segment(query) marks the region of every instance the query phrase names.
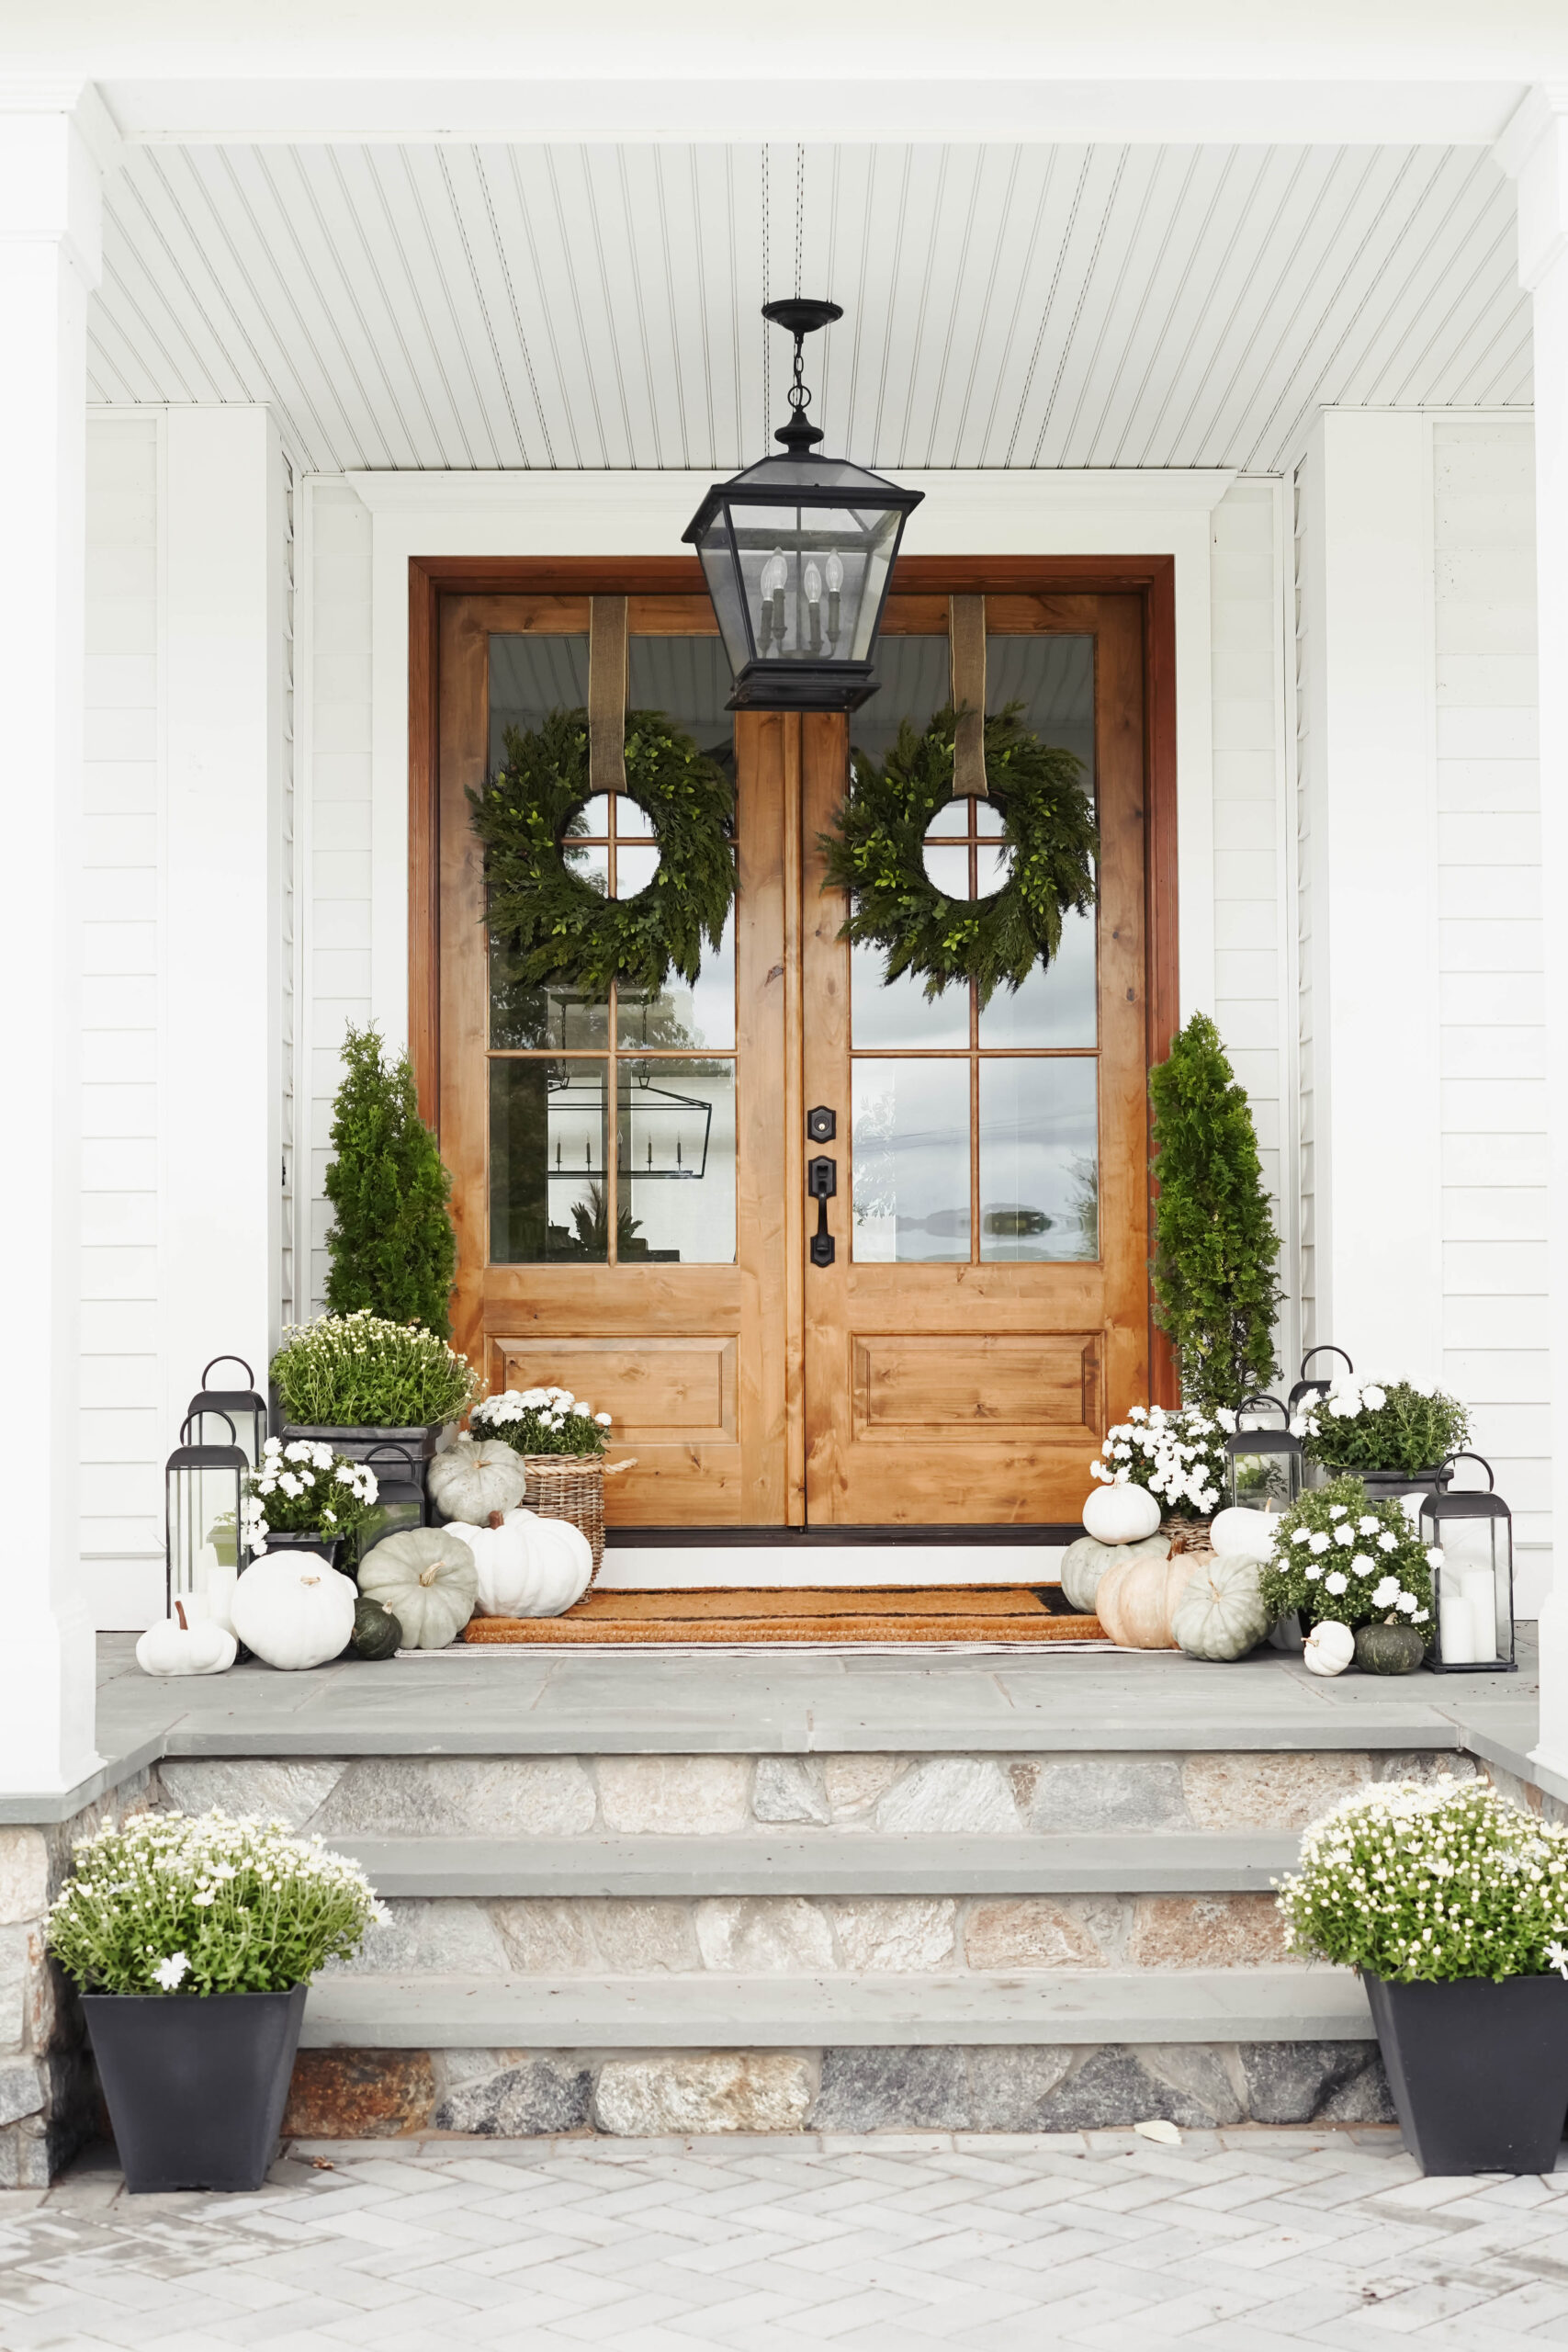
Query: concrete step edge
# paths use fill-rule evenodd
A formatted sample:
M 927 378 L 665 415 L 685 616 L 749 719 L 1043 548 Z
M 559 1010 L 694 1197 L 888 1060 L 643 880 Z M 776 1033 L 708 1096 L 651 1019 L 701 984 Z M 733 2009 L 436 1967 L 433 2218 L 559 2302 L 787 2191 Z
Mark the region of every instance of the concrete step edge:
M 1299 1859 L 1298 1835 L 1145 1831 L 1045 1836 L 924 1834 L 892 1835 L 826 1828 L 802 1833 L 616 1838 L 590 1833 L 572 1838 L 327 1837 L 332 1847 L 358 1860 L 384 1898 L 690 1897 L 712 1894 L 1098 1894 L 1263 1892 Z
M 640 1979 L 323 1976 L 311 1987 L 302 2041 L 312 2047 L 724 2049 L 829 2045 L 1195 2043 L 1371 2039 L 1373 2030 L 1362 1986 L 1351 1973 L 1327 1967 L 1283 1966 L 1236 1971 L 1043 1972 L 1027 1975 L 883 1975 L 747 1978 L 704 1975 Z

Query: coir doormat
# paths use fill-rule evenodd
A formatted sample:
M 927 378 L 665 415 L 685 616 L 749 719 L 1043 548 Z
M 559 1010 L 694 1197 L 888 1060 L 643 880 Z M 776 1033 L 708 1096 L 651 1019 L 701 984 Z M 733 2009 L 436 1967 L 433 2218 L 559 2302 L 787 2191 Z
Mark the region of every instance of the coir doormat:
M 1096 1616 L 1063 1613 L 1058 1587 L 1010 1586 L 726 1588 L 692 1590 L 592 1591 L 558 1618 L 476 1617 L 461 1637 L 467 1645 L 484 1646 L 575 1645 L 718 1645 L 1105 1644 L 1108 1638 Z

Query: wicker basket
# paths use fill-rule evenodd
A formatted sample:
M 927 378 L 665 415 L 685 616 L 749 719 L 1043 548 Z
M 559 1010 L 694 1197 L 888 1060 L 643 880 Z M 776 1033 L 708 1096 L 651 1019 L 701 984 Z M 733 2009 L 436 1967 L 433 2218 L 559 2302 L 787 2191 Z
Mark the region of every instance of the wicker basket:
M 1163 1519 L 1158 1532 L 1169 1539 L 1173 1556 L 1179 1554 L 1191 1554 L 1201 1560 L 1213 1557 L 1210 1521 L 1206 1519 L 1188 1520 L 1176 1517 Z
M 561 1519 L 576 1525 L 590 1543 L 592 1557 L 592 1587 L 601 1571 L 604 1544 L 604 1481 L 634 1466 L 635 1457 L 612 1464 L 596 1455 L 581 1456 L 525 1454 L 522 1458 L 526 1475 L 524 1506 L 542 1518 Z

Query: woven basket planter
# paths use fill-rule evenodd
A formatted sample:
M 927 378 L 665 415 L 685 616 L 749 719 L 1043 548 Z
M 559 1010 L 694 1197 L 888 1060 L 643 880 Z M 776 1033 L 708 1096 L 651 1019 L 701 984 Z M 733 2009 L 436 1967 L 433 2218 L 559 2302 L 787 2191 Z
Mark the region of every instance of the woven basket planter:
M 1172 1555 L 1182 1553 L 1191 1554 L 1201 1559 L 1212 1557 L 1213 1554 L 1211 1533 L 1211 1521 L 1206 1519 L 1194 1520 L 1168 1517 L 1163 1519 L 1158 1532 L 1170 1540 Z
M 526 1454 L 522 1456 L 526 1476 L 524 1506 L 540 1517 L 564 1520 L 577 1526 L 590 1543 L 592 1557 L 592 1587 L 601 1571 L 604 1544 L 604 1486 L 606 1478 L 632 1468 L 635 1458 L 609 1464 L 602 1456 L 581 1456 Z

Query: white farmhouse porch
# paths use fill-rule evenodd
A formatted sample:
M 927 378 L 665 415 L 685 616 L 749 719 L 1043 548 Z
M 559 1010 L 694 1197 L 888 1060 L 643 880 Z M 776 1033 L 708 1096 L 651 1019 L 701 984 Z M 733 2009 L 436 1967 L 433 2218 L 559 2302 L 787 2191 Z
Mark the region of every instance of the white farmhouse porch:
M 1068 1691 L 1077 1662 L 1040 1661 L 1026 1703 L 935 1659 L 865 1738 L 809 1727 L 803 1662 L 757 1685 L 755 1738 L 727 1695 L 660 1679 L 670 1722 L 641 1724 L 644 1758 L 869 1753 L 899 1760 L 838 1804 L 805 1770 L 767 1803 L 696 1771 L 674 1812 L 728 1849 L 671 1860 L 596 1850 L 614 1808 L 564 1815 L 561 1901 L 754 1895 L 756 1824 L 869 1822 L 901 1772 L 991 1758 L 1140 1749 L 1287 1758 L 1307 1789 L 1322 1756 L 1454 1753 L 1568 1804 L 1568 1597 L 1553 1580 L 1553 1497 L 1568 1487 L 1561 1236 L 1568 1218 L 1568 973 L 1552 908 L 1568 869 L 1568 35 L 1529 9 L 1471 33 L 1239 42 L 1218 7 L 1187 43 L 1077 51 L 998 9 L 964 48 L 919 17 L 842 38 L 832 77 L 784 82 L 720 26 L 502 31 L 465 18 L 443 43 L 390 19 L 367 61 L 322 25 L 271 32 L 243 56 L 158 24 L 107 40 L 72 9 L 0 39 L 0 411 L 10 465 L 1 642 L 15 888 L 0 951 L 13 1003 L 12 1320 L 5 1417 L 30 1462 L 25 1528 L 0 1567 L 0 1807 L 25 1837 L 186 1760 L 194 1803 L 286 1756 L 292 1811 L 356 1834 L 319 1758 L 401 1758 L 388 1784 L 412 1819 L 409 1758 L 521 1754 L 500 1659 L 410 1701 L 400 1728 L 340 1682 L 273 1679 L 312 1720 L 280 1731 L 272 1692 L 170 1724 L 138 1711 L 111 1642 L 106 1713 L 95 1719 L 95 1644 L 163 1614 L 163 1464 L 206 1361 L 231 1348 L 259 1367 L 322 1295 L 327 1125 L 346 1022 L 412 1035 L 412 564 L 669 559 L 708 483 L 759 456 L 780 416 L 787 356 L 757 309 L 798 284 L 842 301 L 817 379 L 826 445 L 926 493 L 904 546 L 910 558 L 1157 561 L 1174 596 L 1175 971 L 1180 1012 L 1212 1011 L 1252 1103 L 1284 1244 L 1280 1360 L 1330 1340 L 1375 1369 L 1457 1392 L 1515 1513 L 1521 1618 L 1540 1620 L 1540 1725 L 1529 1672 L 1455 1712 L 1427 1689 L 1315 1696 L 1282 1659 L 1235 1676 L 1236 1718 L 1199 1736 L 1163 1657 Z M 570 1676 L 571 1703 L 526 1752 L 582 1774 L 626 1696 L 617 1658 Z M 447 1887 L 430 1847 L 402 1862 L 411 1905 L 536 1893 L 536 1856 L 469 1857 L 480 1877 Z M 1034 1838 L 1040 1820 L 990 1761 L 970 1777 L 995 1815 L 887 1816 L 900 1833 Z M 838 1851 L 781 1860 L 781 1897 L 915 1898 L 898 1868 L 845 1881 Z M 968 1892 L 1108 1884 L 1062 1851 L 979 1859 Z M 1268 1856 L 1190 1853 L 1179 1897 L 1257 1889 Z M 418 2043 L 418 2000 L 389 2026 L 372 1993 L 324 2041 Z M 832 2040 L 832 2001 L 804 2022 L 784 2007 L 759 2041 Z M 582 2010 L 576 2043 L 659 2040 L 635 2006 L 615 2033 Z M 1145 1845 L 1115 1883 L 1127 1901 L 1169 1891 Z M 1253 1985 L 1256 2018 L 1209 2041 L 1295 2039 Z M 1159 1788 L 1138 1780 L 1129 1830 L 1163 1837 Z M 937 2037 L 957 2045 L 989 1995 L 964 1988 Z M 488 2039 L 532 2041 L 502 1996 Z M 1098 2011 L 1078 2041 L 1141 2039 Z M 1187 2016 L 1142 2040 L 1198 2041 Z

